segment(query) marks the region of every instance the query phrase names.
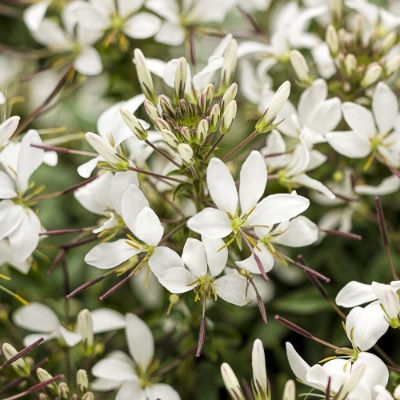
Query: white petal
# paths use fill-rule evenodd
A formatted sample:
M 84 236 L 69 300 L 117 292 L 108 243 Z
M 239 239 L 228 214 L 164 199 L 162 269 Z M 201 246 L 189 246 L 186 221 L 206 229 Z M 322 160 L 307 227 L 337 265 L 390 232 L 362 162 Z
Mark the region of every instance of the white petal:
M 57 165 L 58 161 L 58 154 L 54 151 L 46 151 L 44 154 L 43 158 L 43 162 L 47 165 L 52 166 L 52 167 Z
M 13 316 L 13 320 L 16 325 L 22 328 L 35 332 L 52 332 L 57 331 L 60 325 L 59 319 L 53 311 L 47 306 L 43 304 L 35 302 L 31 302 L 30 305 L 21 307 L 14 312 Z
M 335 300 L 337 305 L 345 307 L 352 307 L 368 302 L 372 301 L 377 299 L 377 298 L 372 291 L 371 285 L 364 284 L 356 281 L 351 281 L 341 289 L 337 296 Z
M 103 243 L 96 246 L 86 255 L 84 260 L 87 264 L 92 265 L 98 268 L 103 269 L 107 269 L 115 267 L 128 260 L 132 257 L 141 251 L 127 244 L 125 239 L 121 239 L 111 243 Z
M 326 134 L 326 138 L 328 142 L 333 148 L 336 151 L 341 154 L 351 158 L 362 158 L 367 156 L 371 151 L 371 144 L 368 139 L 357 132 L 349 131 L 338 131 L 334 132 L 330 132 Z
M 137 379 L 137 375 L 134 371 L 133 366 L 129 362 L 113 358 L 107 358 L 109 357 L 103 359 L 94 365 L 92 369 L 92 374 L 99 378 L 111 379 L 119 382 L 123 382 L 129 380 L 133 380 Z
M 146 0 L 117 0 L 118 12 L 120 16 L 124 17 L 124 18 L 137 11 L 141 8 L 145 1 Z
M 149 400 L 156 400 L 160 399 L 165 400 L 180 400 L 180 397 L 178 393 L 170 386 L 166 384 L 159 383 L 148 387 L 146 387 L 146 391 L 148 399 Z
M 336 196 L 323 184 L 319 181 L 308 176 L 308 175 L 304 174 L 300 174 L 292 178 L 291 181 L 292 182 L 299 184 L 301 186 L 309 188 L 317 191 L 323 194 L 329 198 L 330 199 L 335 199 Z
M 258 225 L 271 227 L 274 224 L 293 218 L 307 209 L 309 205 L 309 200 L 301 196 L 286 194 L 275 194 L 267 197 L 259 203 L 254 211 L 249 217 L 247 221 L 247 225 Z
M 19 227 L 23 218 L 25 212 L 23 207 L 19 205 L 16 205 L 13 201 L 9 200 L 5 200 L 0 202 L 0 239 L 3 239 Z
M 32 5 L 25 10 L 23 17 L 25 23 L 29 29 L 34 31 L 38 30 L 45 15 L 48 7 L 51 1 L 41 1 Z
M 38 30 L 32 31 L 30 32 L 35 40 L 44 45 L 49 47 L 52 50 L 58 52 L 63 51 L 67 51 L 71 50 L 71 44 L 62 28 L 53 20 L 48 18 L 44 18 Z
M 16 116 L 14 116 L 7 119 L 2 123 L 0 125 L 0 145 L 2 145 L 9 140 L 17 128 L 19 123 L 20 117 Z
M 77 71 L 83 75 L 92 76 L 100 74 L 102 72 L 103 68 L 102 62 L 99 54 L 95 48 L 89 46 L 85 46 L 81 52 L 74 62 L 74 67 Z
M 326 99 L 327 95 L 327 85 L 324 79 L 319 79 L 314 81 L 312 85 L 307 89 L 303 92 L 300 98 L 298 107 L 300 120 L 302 126 L 308 126 L 311 119 L 312 114 L 316 107 Z
M 234 180 L 228 168 L 220 159 L 212 158 L 207 169 L 207 187 L 214 202 L 221 211 L 228 212 L 233 216 L 235 213 L 238 206 L 238 196 Z
M 103 7 L 95 3 L 87 4 L 81 2 L 73 11 L 77 19 L 78 23 L 85 28 L 91 30 L 101 31 L 105 31 L 111 24 L 111 19 L 107 10 Z
M 115 400 L 133 400 L 131 399 L 140 400 L 147 400 L 146 391 L 141 387 L 139 379 L 135 379 L 124 383 L 122 387 L 119 390 L 116 396 Z
M 38 340 L 42 338 L 46 341 L 59 337 L 57 332 L 52 332 L 54 333 L 46 334 L 42 333 L 34 334 L 30 334 L 24 337 L 23 342 L 24 346 L 28 347 L 29 346 Z
M 228 302 L 239 306 L 243 306 L 249 303 L 250 299 L 246 296 L 247 284 L 247 279 L 241 275 L 235 274 L 229 274 L 231 275 L 226 275 L 214 281 L 214 286 L 218 296 L 224 300 Z
M 177 46 L 183 43 L 185 39 L 186 34 L 184 29 L 178 24 L 172 22 L 164 21 L 158 33 L 155 35 L 154 40 L 157 42 L 172 46 Z
M 160 277 L 159 275 L 159 281 L 166 289 L 172 293 L 184 293 L 192 289 L 197 286 L 196 280 L 197 278 L 190 271 L 185 268 L 178 268 L 167 269 Z
M 263 267 L 265 272 L 269 272 L 273 268 L 274 264 L 274 257 L 265 245 L 261 243 L 258 243 L 259 248 L 260 246 L 261 251 L 254 249 L 254 250 L 260 261 Z M 247 270 L 254 274 L 261 274 L 260 268 L 257 263 L 253 254 L 245 260 L 235 262 L 239 267 Z
M 375 124 L 372 113 L 364 107 L 354 103 L 346 102 L 342 104 L 342 109 L 344 118 L 352 130 L 355 131 L 364 138 L 369 138 L 373 137 L 376 131 Z
M 84 178 L 88 178 L 96 167 L 97 167 L 97 164 L 100 158 L 98 157 L 96 157 L 79 166 L 77 170 L 79 175 Z
M 188 220 L 187 225 L 191 230 L 202 235 L 212 238 L 222 238 L 228 236 L 232 232 L 232 228 L 231 223 L 227 215 L 223 212 L 219 210 L 212 208 L 206 208 Z
M 374 116 L 378 127 L 381 134 L 386 134 L 394 127 L 395 123 L 398 113 L 398 100 L 396 96 L 387 85 L 383 82 L 379 82 L 377 86 L 373 96 L 372 107 Z
M 241 212 L 243 215 L 249 212 L 257 203 L 263 194 L 267 183 L 267 171 L 264 159 L 260 152 L 256 151 L 252 151 L 242 166 L 240 174 L 240 185 L 239 192 Z
M 207 274 L 207 263 L 205 249 L 202 242 L 196 239 L 188 238 L 183 249 L 182 255 L 182 259 L 184 263 L 195 277 L 199 277 L 203 276 Z
M 207 262 L 211 275 L 212 276 L 218 276 L 223 270 L 226 266 L 228 258 L 228 250 L 226 247 L 221 250 L 224 245 L 224 241 L 221 239 L 211 239 L 205 236 L 202 236 L 202 241 L 206 252 Z
M 182 260 L 176 252 L 169 248 L 162 246 L 155 248 L 153 255 L 150 258 L 148 262 L 150 268 L 156 277 L 160 277 L 166 270 L 178 267 L 184 268 L 184 264 L 183 264 Z
M 355 193 L 360 194 L 379 196 L 394 193 L 400 189 L 400 180 L 397 176 L 393 175 L 387 178 L 386 178 L 377 186 L 362 185 L 356 186 L 354 188 Z
M 310 220 L 302 215 L 291 220 L 289 227 L 283 234 L 276 236 L 273 240 L 274 243 L 277 243 L 292 247 L 300 247 L 309 245 L 317 241 L 318 237 L 318 226 Z
M 141 190 L 135 185 L 130 185 L 126 191 L 122 198 L 121 207 L 121 211 L 124 221 L 130 230 L 134 233 L 135 226 L 135 222 L 138 215 L 145 207 L 149 207 L 149 203 Z
M 158 217 L 152 209 L 146 206 L 138 215 L 135 221 L 134 229 L 133 233 L 141 240 L 147 244 L 155 246 L 159 243 L 164 233 L 164 229 Z
M 114 310 L 105 308 L 101 308 L 91 311 L 92 320 L 93 322 L 93 333 L 99 333 L 106 332 L 123 328 L 126 326 L 126 321 L 124 316 L 118 312 Z
M 98 379 L 94 379 L 94 380 L 90 382 L 90 386 L 91 390 L 98 391 L 108 391 L 116 389 L 120 386 L 120 382 L 118 381 L 113 380 L 104 378 L 100 378 Z
M 82 337 L 80 333 L 68 331 L 68 330 L 61 326 L 60 326 L 59 330 L 60 334 L 60 336 L 64 341 L 66 343 L 68 347 L 72 347 L 79 343 L 82 339 Z
M 148 326 L 139 318 L 135 314 L 128 313 L 126 316 L 126 334 L 129 350 L 133 358 L 141 367 L 143 371 L 146 371 L 152 360 L 154 353 L 154 340 L 151 332 Z
M 323 102 L 319 104 L 311 115 L 307 127 L 318 133 L 323 135 L 332 130 L 336 128 L 340 121 L 342 117 L 341 108 L 341 103 L 339 98 L 333 98 Z
M 379 384 L 386 387 L 389 377 L 389 372 L 386 366 L 381 359 L 376 356 L 376 355 L 364 352 L 358 353 L 357 360 L 353 364 L 353 369 L 357 367 L 358 365 L 363 363 L 367 366 L 364 372 L 362 379 L 368 386 L 371 392 L 375 386 Z
M 10 177 L 4 172 L 0 170 L 0 199 L 10 199 L 18 196 L 15 190 L 14 184 Z
M 288 360 L 291 368 L 297 378 L 306 383 L 307 383 L 307 377 L 306 379 L 307 374 L 310 369 L 310 367 L 298 354 L 290 342 L 286 342 L 286 348 Z
M 134 39 L 145 39 L 155 35 L 159 30 L 161 26 L 161 20 L 154 15 L 146 12 L 141 12 L 126 20 L 123 30 L 126 35 Z

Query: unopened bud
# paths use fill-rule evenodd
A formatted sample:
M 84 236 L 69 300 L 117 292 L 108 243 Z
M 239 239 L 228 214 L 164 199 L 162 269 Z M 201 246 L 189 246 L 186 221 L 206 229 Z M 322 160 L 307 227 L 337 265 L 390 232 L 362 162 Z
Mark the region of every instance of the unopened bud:
M 369 66 L 365 75 L 361 82 L 362 87 L 367 87 L 371 85 L 377 81 L 380 77 L 382 72 L 382 68 L 379 65 L 375 64 L 376 65 L 371 65 Z
M 356 72 L 357 66 L 357 61 L 354 55 L 350 53 L 351 54 L 347 54 L 344 61 L 344 65 L 346 70 L 346 73 L 350 76 L 351 76 Z
M 93 148 L 107 161 L 112 165 L 116 165 L 121 161 L 116 154 L 116 152 L 112 146 L 104 139 L 99 135 L 92 132 L 88 132 L 84 135 L 86 139 Z
M 261 133 L 267 132 L 273 128 L 272 124 L 283 106 L 287 100 L 289 96 L 290 92 L 290 88 L 291 86 L 289 81 L 285 81 L 279 88 L 271 100 L 269 106 L 261 118 L 260 118 L 255 127 L 258 132 Z
M 81 395 L 87 392 L 89 387 L 89 385 L 87 373 L 85 370 L 81 369 L 77 372 L 77 379 L 76 377 L 77 383 L 78 391 Z
M 221 79 L 220 90 L 225 90 L 232 82 L 237 62 L 237 42 L 235 39 L 231 39 L 224 53 L 225 62 L 221 70 Z
M 361 42 L 363 38 L 364 34 L 364 19 L 362 15 L 361 14 L 357 14 L 355 17 L 353 32 L 356 37 L 358 42 Z
M 40 382 L 45 382 L 52 379 L 53 377 L 45 370 L 41 368 L 38 368 L 36 371 L 37 376 Z M 49 389 L 52 393 L 57 394 L 58 394 L 58 388 L 56 384 L 54 383 L 50 383 L 52 384 L 47 385 L 47 389 Z
M 39 400 L 51 400 L 51 399 L 47 394 L 43 393 L 39 393 Z
M 330 0 L 329 3 L 332 16 L 332 18 L 334 21 L 336 25 L 340 25 L 341 19 L 342 19 L 343 7 L 343 1 L 341 0 Z
M 207 108 L 210 107 L 211 104 L 213 100 L 214 96 L 215 89 L 213 84 L 209 84 L 202 93 L 206 95 L 207 103 Z
M 196 140 L 198 144 L 203 144 L 207 137 L 209 128 L 209 124 L 207 120 L 205 119 L 204 119 L 200 121 L 197 127 L 196 136 Z
M 293 68 L 300 82 L 310 82 L 311 78 L 309 74 L 309 68 L 307 63 L 303 55 L 297 50 L 292 50 L 290 53 L 290 61 Z
M 215 104 L 211 109 L 209 115 L 210 117 L 209 132 L 212 133 L 216 131 L 218 127 L 220 120 L 221 110 L 219 104 Z
M 165 129 L 162 129 L 161 132 L 163 139 L 172 149 L 176 149 L 179 143 L 176 136 L 170 131 Z
M 396 400 L 400 400 L 400 385 L 398 385 L 395 389 L 393 395 L 394 399 Z
M 225 110 L 222 119 L 220 129 L 221 134 L 223 135 L 227 134 L 230 130 L 237 113 L 237 104 L 235 100 L 232 100 L 228 105 Z
M 88 309 L 83 309 L 78 315 L 78 328 L 81 335 L 84 343 L 85 349 L 88 354 L 92 352 L 93 348 L 94 341 L 93 324 L 92 316 Z
M 282 400 L 295 400 L 296 391 L 295 388 L 295 384 L 293 380 L 288 380 L 285 385 L 284 389 L 283 396 Z
M 157 95 L 155 91 L 151 75 L 149 70 L 146 64 L 145 57 L 140 49 L 134 49 L 134 63 L 135 61 L 139 81 L 143 92 L 148 100 L 150 100 L 153 104 L 157 104 L 158 100 Z
M 186 81 L 187 77 L 187 62 L 185 58 L 181 57 L 178 61 L 177 67 L 175 72 L 174 89 L 174 103 L 178 103 L 180 99 L 183 99 L 185 94 Z
M 347 44 L 347 36 L 345 29 L 341 28 L 338 30 L 339 46 L 341 48 L 345 48 Z
M 8 141 L 13 134 L 17 128 L 19 123 L 20 117 L 18 116 L 14 116 L 5 120 L 0 126 L 0 146 L 1 146 L 7 141 Z
M 92 392 L 88 392 L 80 398 L 82 399 L 80 400 L 94 400 L 94 394 Z
M 381 52 L 384 56 L 389 51 L 392 46 L 396 43 L 397 35 L 395 32 L 390 32 L 382 41 L 381 48 Z
M 129 128 L 136 136 L 139 140 L 143 140 L 141 141 L 147 140 L 148 134 L 144 128 L 142 126 L 137 118 L 127 110 L 121 109 L 120 112 L 125 123 Z
M 169 315 L 171 311 L 173 306 L 179 302 L 179 296 L 176 294 L 171 294 L 169 297 L 169 303 L 170 303 L 167 311 L 167 315 Z
M 231 101 L 235 99 L 238 89 L 238 85 L 235 83 L 233 83 L 225 92 L 222 99 L 220 104 L 221 112 L 222 113 L 223 113 L 226 107 Z
M 153 103 L 146 99 L 145 98 L 144 103 L 143 103 L 147 114 L 152 122 L 155 124 L 156 119 L 159 118 L 160 118 L 160 116 L 157 109 Z
M 254 386 L 259 398 L 268 398 L 268 385 L 265 360 L 265 355 L 263 345 L 260 339 L 256 339 L 253 346 L 252 355 L 252 365 Z
M 184 163 L 190 166 L 194 164 L 195 161 L 193 157 L 194 154 L 192 149 L 190 145 L 185 143 L 180 143 L 177 148 L 177 150 Z
M 230 395 L 232 399 L 239 400 L 245 400 L 242 390 L 236 376 L 233 371 L 229 364 L 225 363 L 224 362 L 221 366 L 221 372 L 224 384 Z
M 161 131 L 164 129 L 169 130 L 171 130 L 171 128 L 169 124 L 163 119 L 161 118 L 157 118 L 155 121 L 155 125 L 158 130 Z
M 338 54 L 339 50 L 339 37 L 337 32 L 334 26 L 330 25 L 327 29 L 326 34 L 326 42 L 328 45 L 330 52 L 331 56 L 334 57 Z
M 160 95 L 159 98 L 161 107 L 164 113 L 173 118 L 175 117 L 175 111 L 171 101 L 168 97 L 164 95 Z
M 12 367 L 16 370 L 19 375 L 25 376 L 29 376 L 30 374 L 30 366 L 26 363 L 22 357 L 18 358 L 18 359 L 11 363 Z M 7 359 L 8 360 L 12 358 L 18 354 L 18 352 L 12 345 L 8 343 L 4 343 L 2 347 L 2 350 L 4 354 Z
M 205 93 L 201 93 L 197 100 L 197 106 L 199 110 L 202 115 L 205 115 L 207 110 L 207 97 Z
M 400 67 L 400 55 L 394 57 L 386 63 L 386 72 L 387 76 L 389 76 L 395 73 Z
M 193 139 L 191 135 L 191 132 L 189 128 L 185 126 L 183 126 L 180 130 L 181 134 L 185 141 L 190 142 L 192 142 Z
M 58 385 L 58 387 L 59 393 L 62 400 L 69 400 L 70 398 L 70 391 L 68 385 L 64 382 L 63 382 Z

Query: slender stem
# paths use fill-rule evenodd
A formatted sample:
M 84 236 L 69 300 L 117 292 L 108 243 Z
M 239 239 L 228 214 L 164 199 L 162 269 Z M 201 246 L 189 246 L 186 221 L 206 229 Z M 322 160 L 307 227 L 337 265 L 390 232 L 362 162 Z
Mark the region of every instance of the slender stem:
M 175 210 L 175 212 L 176 212 L 184 218 L 185 218 L 185 215 L 183 211 L 172 201 L 162 192 L 158 191 L 154 184 L 150 181 L 147 180 L 146 182 L 155 192 L 157 194 Z
M 215 142 L 211 148 L 204 157 L 204 160 L 207 160 L 208 158 L 216 148 L 221 142 L 225 136 L 221 134 L 217 140 Z
M 227 160 L 238 151 L 240 150 L 256 137 L 259 133 L 255 130 L 244 140 L 232 150 L 224 157 L 221 160 L 225 162 Z
M 158 174 L 145 170 L 139 168 L 133 167 L 129 166 L 131 167 L 128 167 L 129 170 L 144 174 L 151 176 L 152 176 L 161 180 L 169 180 L 180 183 L 186 183 L 188 182 L 179 179 L 163 175 Z
M 179 168 L 182 167 L 174 160 L 166 153 L 162 150 L 158 148 L 152 143 L 148 140 L 145 140 L 145 143 L 149 145 L 151 147 L 159 154 L 165 158 Z
M 39 233 L 39 236 L 51 236 L 62 235 L 66 234 L 82 232 L 91 231 L 99 226 L 93 226 L 91 227 L 86 227 L 73 229 L 69 229 L 55 230 L 43 232 Z
M 194 69 L 196 69 L 196 64 L 195 39 L 195 31 L 193 30 L 191 30 L 189 34 L 189 41 L 190 59 L 192 64 Z
M 349 239 L 362 240 L 362 237 L 359 235 L 347 232 L 340 231 L 336 230 L 326 229 L 321 229 L 321 231 L 331 235 L 339 236 L 349 238 Z
M 31 147 L 39 148 L 48 151 L 54 151 L 60 153 L 65 153 L 70 154 L 81 155 L 91 157 L 98 157 L 97 153 L 82 151 L 78 150 L 74 150 L 66 148 L 59 147 L 53 146 L 39 145 L 35 144 L 31 144 Z
M 176 233 L 182 229 L 182 228 L 186 226 L 186 218 L 185 221 L 181 222 L 175 229 L 170 232 L 165 236 L 162 238 L 158 245 L 159 246 L 166 241 Z

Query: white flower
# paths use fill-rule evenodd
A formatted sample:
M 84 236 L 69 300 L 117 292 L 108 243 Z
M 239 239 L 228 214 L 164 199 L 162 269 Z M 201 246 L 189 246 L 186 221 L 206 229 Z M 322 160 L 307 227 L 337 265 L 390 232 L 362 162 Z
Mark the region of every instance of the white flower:
M 14 253 L 11 247 L 8 239 L 2 239 L 0 242 L 0 266 L 6 264 L 10 265 L 24 274 L 28 273 L 30 269 L 32 260 L 30 256 L 26 259 L 18 262 L 15 259 Z
M 11 137 L 17 128 L 19 123 L 20 117 L 18 116 L 14 116 L 7 119 L 2 123 L 0 125 L 0 148 L 6 144 L 7 142 Z
M 69 347 L 73 347 L 81 341 L 82 337 L 80 333 L 68 330 L 63 326 L 55 313 L 46 305 L 37 302 L 33 302 L 29 305 L 23 306 L 16 310 L 13 315 L 13 322 L 21 328 L 38 333 L 27 335 L 24 339 L 24 345 L 27 346 L 42 338 L 46 341 L 53 339 L 59 339 Z M 125 319 L 122 315 L 115 311 L 110 309 L 102 308 L 91 312 L 93 324 L 93 333 L 100 333 L 123 328 L 126 324 Z
M 173 293 L 184 293 L 194 289 L 196 294 L 196 299 L 207 297 L 215 297 L 215 300 L 219 296 L 226 301 L 236 305 L 243 306 L 249 302 L 246 293 L 247 281 L 243 276 L 236 274 L 230 274 L 214 280 L 215 277 L 221 274 L 226 265 L 228 254 L 228 250 L 224 248 L 218 251 L 224 244 L 223 240 L 219 239 L 210 239 L 203 237 L 201 243 L 199 240 L 190 238 L 186 241 L 183 251 L 181 260 L 177 253 L 165 247 L 162 254 L 159 253 L 157 258 L 153 262 L 158 264 L 158 268 L 164 268 L 165 272 L 158 277 L 161 284 Z
M 98 1 L 93 1 L 87 2 L 79 1 L 74 10 L 74 14 L 79 24 L 87 30 L 98 32 L 102 34 L 108 30 L 121 31 L 126 35 L 134 39 L 145 39 L 150 37 L 157 33 L 161 26 L 161 20 L 157 17 L 147 12 L 138 12 L 146 0 L 117 0 L 115 5 L 113 1 L 102 2 Z
M 223 238 L 233 232 L 235 236 L 244 228 L 258 226 L 271 227 L 275 224 L 289 219 L 299 214 L 308 208 L 309 200 L 301 196 L 286 194 L 279 194 L 271 195 L 259 201 L 264 192 L 267 181 L 267 172 L 263 156 L 257 151 L 253 151 L 246 160 L 241 169 L 240 178 L 239 197 L 233 178 L 225 164 L 217 158 L 212 158 L 207 169 L 207 184 L 209 192 L 218 209 L 207 207 L 187 221 L 188 227 L 195 232 L 213 238 Z M 239 213 L 239 198 L 241 211 Z
M 154 340 L 151 332 L 147 325 L 134 314 L 126 314 L 126 339 L 128 344 L 129 352 L 133 360 L 124 353 L 120 351 L 115 351 L 111 353 L 105 358 L 94 365 L 92 369 L 93 376 L 99 378 L 92 383 L 91 388 L 98 391 L 106 391 L 119 388 L 116 398 L 118 400 L 130 400 L 134 399 L 149 400 L 159 399 L 168 400 L 180 400 L 178 393 L 169 385 L 159 383 L 153 384 L 151 380 L 154 352 Z
M 386 164 L 395 167 L 400 165 L 400 131 L 398 127 L 398 100 L 396 96 L 385 83 L 380 82 L 377 86 L 372 99 L 372 112 L 360 105 L 351 102 L 347 102 L 342 105 L 343 114 L 344 118 L 352 130 L 343 132 L 331 132 L 326 135 L 328 143 L 339 153 L 351 158 L 362 158 L 371 155 Z

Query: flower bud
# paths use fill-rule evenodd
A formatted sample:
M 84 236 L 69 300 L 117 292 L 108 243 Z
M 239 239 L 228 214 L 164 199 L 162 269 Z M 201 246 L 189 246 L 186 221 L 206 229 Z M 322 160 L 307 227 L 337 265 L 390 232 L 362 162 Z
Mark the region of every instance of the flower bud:
M 14 116 L 5 120 L 0 126 L 0 146 L 1 146 L 10 139 L 13 134 L 17 128 L 19 123 L 20 117 L 18 116 Z
M 184 163 L 190 166 L 194 164 L 195 161 L 193 157 L 194 154 L 192 149 L 190 145 L 185 143 L 180 143 L 177 148 L 178 153 L 182 159 Z
M 149 101 L 150 100 L 145 99 L 143 103 L 147 114 L 152 122 L 155 124 L 156 119 L 159 118 L 160 118 L 160 116 L 157 109 L 154 105 L 154 104 Z
M 330 0 L 329 2 L 332 18 L 338 25 L 342 18 L 343 8 L 343 1 L 341 0 Z
M 58 386 L 59 393 L 62 400 L 69 400 L 70 398 L 70 391 L 68 386 L 65 382 L 61 382 Z
M 252 355 L 252 361 L 253 379 L 255 391 L 257 392 L 259 398 L 268 398 L 268 386 L 266 368 L 265 359 L 265 355 L 263 345 L 260 339 L 256 339 L 253 346 Z
M 309 68 L 307 63 L 303 55 L 297 50 L 292 50 L 290 53 L 290 61 L 293 68 L 300 82 L 310 82 L 311 78 L 309 74 Z
M 176 149 L 179 143 L 176 136 L 170 131 L 166 129 L 162 129 L 161 132 L 163 139 L 172 149 Z
M 87 378 L 87 373 L 85 370 L 81 369 L 77 372 L 77 378 L 76 378 L 79 395 L 80 393 L 81 395 L 87 392 L 89 387 L 88 376 Z
M 213 100 L 214 96 L 215 89 L 213 84 L 209 84 L 205 89 L 203 92 L 203 93 L 206 97 L 207 101 L 207 106 L 206 108 L 210 107 L 211 104 Z
M 139 82 L 141 86 L 143 92 L 148 100 L 150 100 L 153 104 L 157 104 L 158 100 L 157 95 L 155 91 L 151 75 L 146 63 L 145 57 L 140 49 L 134 49 L 134 62 L 135 62 L 138 75 Z
M 107 161 L 112 165 L 117 165 L 121 160 L 116 156 L 116 152 L 112 146 L 104 139 L 99 135 L 92 132 L 87 132 L 85 135 L 86 139 L 93 148 Z
M 92 316 L 88 309 L 83 309 L 78 315 L 78 328 L 81 335 L 84 343 L 85 349 L 90 354 L 93 347 L 94 342 L 93 323 Z
M 222 118 L 220 129 L 221 134 L 223 135 L 227 134 L 230 130 L 237 113 L 237 104 L 235 100 L 232 100 L 228 105 L 226 108 Z
M 366 367 L 366 364 L 365 364 L 360 363 L 356 368 L 353 368 L 350 374 L 346 379 L 337 397 L 336 396 L 336 400 L 345 400 L 345 399 L 350 392 L 356 387 L 365 371 Z
M 168 97 L 164 95 L 159 95 L 160 105 L 164 113 L 173 118 L 175 117 L 175 111 L 171 101 Z
M 220 90 L 222 91 L 228 87 L 232 82 L 237 62 L 237 42 L 235 39 L 231 39 L 224 53 L 225 62 L 221 70 L 221 79 Z
M 82 396 L 81 400 L 94 400 L 94 396 L 92 392 L 87 392 L 86 394 Z
M 174 89 L 174 103 L 178 103 L 181 98 L 182 100 L 185 96 L 185 91 L 187 75 L 187 62 L 185 58 L 181 57 L 178 61 L 177 67 L 175 72 Z
M 216 131 L 218 127 L 218 125 L 220 121 L 221 110 L 219 104 L 215 104 L 211 109 L 209 115 L 210 117 L 209 132 L 212 133 Z
M 43 393 L 39 393 L 39 400 L 51 400 L 51 399 L 47 394 Z
M 354 55 L 350 53 L 351 54 L 347 54 L 344 61 L 344 64 L 346 72 L 349 76 L 351 76 L 356 72 L 357 66 L 357 61 Z
M 242 391 L 238 381 L 234 373 L 229 364 L 225 363 L 224 362 L 221 366 L 221 372 L 224 383 L 225 386 L 228 391 L 228 392 L 232 399 L 239 400 L 245 400 L 245 398 Z
M 40 382 L 45 382 L 52 379 L 53 377 L 45 370 L 41 368 L 38 368 L 36 371 L 37 376 Z M 58 394 L 58 388 L 56 384 L 54 383 L 50 383 L 52 384 L 47 385 L 47 389 L 49 389 L 52 393 L 57 394 Z
M 338 34 L 334 26 L 330 25 L 327 29 L 326 34 L 326 42 L 328 45 L 330 52 L 331 56 L 334 57 L 338 54 L 339 50 L 339 39 Z
M 395 389 L 393 395 L 394 399 L 396 400 L 400 400 L 400 385 L 398 385 Z
M 169 124 L 164 120 L 162 118 L 158 118 L 155 121 L 155 125 L 156 127 L 160 132 L 164 129 L 169 130 L 171 130 L 171 128 Z
M 384 56 L 389 51 L 392 46 L 396 43 L 397 35 L 395 32 L 391 32 L 382 40 L 381 47 L 381 52 Z
M 389 76 L 395 73 L 400 67 L 400 55 L 394 57 L 386 63 L 386 75 Z
M 129 128 L 136 136 L 138 139 L 142 141 L 147 140 L 148 135 L 146 131 L 142 126 L 137 118 L 132 114 L 128 111 L 120 108 L 120 112 L 123 119 L 125 123 Z
M 196 136 L 196 142 L 199 144 L 203 144 L 207 137 L 209 128 L 209 124 L 207 120 L 206 119 L 202 119 L 199 123 L 197 127 Z
M 276 117 L 279 112 L 288 98 L 290 93 L 290 81 L 285 81 L 279 88 L 271 100 L 269 106 L 257 123 L 255 128 L 259 133 L 263 133 L 268 131 L 273 128 L 272 124 Z
M 180 129 L 180 132 L 184 140 L 188 142 L 192 142 L 193 138 L 192 138 L 190 129 L 188 127 L 184 126 Z
M 235 99 L 238 89 L 238 85 L 235 83 L 233 83 L 225 92 L 222 99 L 220 104 L 221 112 L 222 113 L 224 112 L 225 108 L 231 101 Z
M 366 73 L 363 79 L 362 78 L 361 84 L 363 87 L 367 87 L 371 85 L 377 81 L 380 77 L 382 72 L 382 69 L 379 65 L 375 64 L 371 64 L 368 68 Z
M 282 400 L 295 400 L 296 391 L 295 388 L 295 384 L 293 380 L 288 380 L 285 385 L 284 389 L 283 396 Z
M 30 374 L 30 367 L 25 361 L 22 357 L 19 358 L 10 364 L 12 365 L 12 366 L 16 371 L 19 375 L 25 376 L 29 376 Z M 8 360 L 17 355 L 19 353 L 18 352 L 11 344 L 7 343 L 3 343 L 2 348 L 2 350 L 4 354 L 7 359 Z
M 202 115 L 205 115 L 207 111 L 207 97 L 205 93 L 201 93 L 197 100 L 197 106 L 199 110 Z

